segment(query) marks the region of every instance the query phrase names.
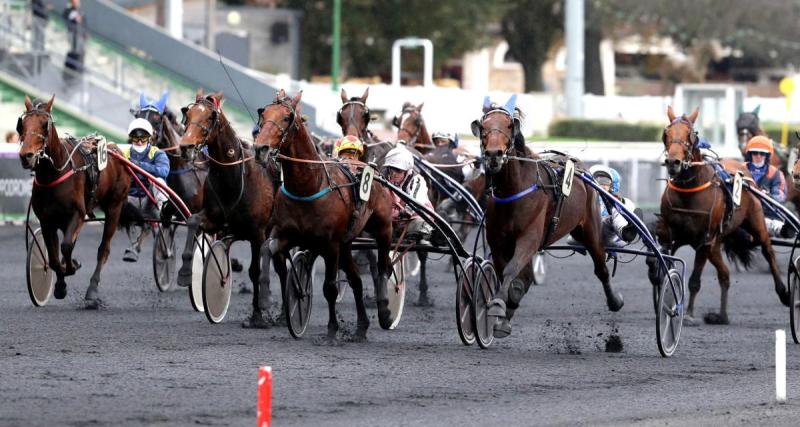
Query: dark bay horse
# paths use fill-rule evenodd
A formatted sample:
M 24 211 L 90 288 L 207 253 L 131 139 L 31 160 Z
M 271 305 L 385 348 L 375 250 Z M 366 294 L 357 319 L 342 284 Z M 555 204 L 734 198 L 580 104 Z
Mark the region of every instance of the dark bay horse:
M 96 166 L 96 148 L 89 142 L 59 137 L 51 114 L 54 97 L 48 102 L 32 101 L 26 96 L 25 101 L 25 112 L 18 121 L 17 128 L 21 140 L 20 159 L 23 168 L 34 170 L 35 176 L 31 199 L 32 208 L 40 222 L 43 236 L 48 252 L 48 264 L 56 273 L 54 296 L 58 299 L 65 298 L 67 291 L 64 277 L 73 275 L 78 265 L 72 258 L 72 251 L 86 217 L 98 206 L 105 214 L 102 240 L 97 253 L 97 263 L 84 298 L 87 308 L 98 308 L 100 303 L 99 296 L 100 272 L 109 255 L 110 243 L 118 224 L 123 204 L 127 199 L 131 176 L 124 163 L 109 155 L 107 166 L 96 174 L 92 172 Z M 63 233 L 64 238 L 59 247 L 58 230 Z M 63 261 L 59 259 L 59 250 L 63 257 Z M 117 149 L 113 145 L 108 149 Z
M 349 97 L 343 87 L 341 94 L 342 105 L 337 113 L 337 123 L 341 126 L 343 136 L 350 135 L 356 136 L 365 143 L 365 152 L 361 160 L 367 162 L 374 162 L 381 168 L 385 156 L 396 144 L 386 141 L 379 141 L 367 127 L 372 119 L 370 111 L 366 104 L 369 93 L 369 88 L 367 88 L 361 97 Z
M 398 128 L 397 137 L 397 141 L 404 141 L 408 147 L 412 147 L 417 150 L 420 154 L 425 155 L 432 151 L 435 147 L 421 113 L 424 103 L 415 106 L 409 102 L 405 102 L 402 107 L 401 113 L 393 119 L 392 125 Z
M 486 235 L 492 254 L 492 261 L 502 282 L 489 305 L 488 315 L 495 317 L 494 336 L 500 338 L 508 336 L 512 330 L 510 320 L 533 281 L 532 259 L 538 251 L 569 233 L 585 246 L 594 263 L 594 272 L 602 284 L 610 311 L 619 311 L 623 305 L 623 297 L 612 288 L 606 263 L 596 192 L 579 179 L 575 177 L 569 196 L 558 201 L 554 188 L 561 188 L 561 180 L 552 178 L 546 169 L 552 163 L 538 157 L 525 146 L 513 99 L 504 107 L 485 106 L 482 118 L 472 123 L 473 133 L 480 138 L 482 153 L 486 163 L 487 179 L 493 195 L 489 198 L 486 213 Z
M 663 137 L 669 181 L 661 200 L 661 214 L 656 225 L 656 235 L 665 252 L 673 254 L 682 246 L 690 244 L 696 251 L 694 266 L 689 282 L 690 297 L 687 313 L 691 319 L 694 315 L 695 300 L 701 286 L 701 273 L 708 259 L 716 269 L 721 292 L 720 313 L 707 313 L 705 321 L 711 324 L 728 324 L 727 301 L 730 284 L 729 271 L 722 257 L 721 248 L 724 243 L 728 253 L 738 257 L 746 268 L 750 260 L 750 249 L 759 244 L 772 273 L 776 292 L 783 303 L 788 304 L 789 296 L 780 276 L 765 223 L 761 204 L 756 197 L 746 191 L 742 191 L 740 205 L 735 207 L 727 202 L 724 184 L 715 171 L 713 166 L 703 159 L 694 127 L 699 111 L 695 110 L 691 115 L 676 117 L 670 106 L 667 112 L 669 124 L 664 131 Z M 723 160 L 722 165 L 730 174 L 740 170 L 746 178 L 752 179 L 748 170 L 742 163 L 731 160 Z M 654 274 L 657 266 L 649 259 L 649 276 L 654 285 L 658 283 L 658 275 Z
M 281 280 L 282 286 L 286 286 L 286 257 L 290 248 L 298 246 L 322 257 L 326 265 L 323 291 L 329 307 L 328 338 L 334 341 L 339 327 L 335 309 L 337 295 L 336 276 L 339 269 L 345 272 L 354 296 L 357 312 L 356 339 L 364 341 L 369 323 L 364 303 L 362 283 L 350 249 L 354 238 L 366 231 L 376 240 L 378 248 L 378 271 L 379 283 L 375 284 L 379 323 L 384 328 L 390 327 L 386 282 L 390 269 L 389 253 L 392 229 L 391 216 L 393 198 L 386 188 L 374 180 L 368 201 L 359 203 L 353 187 L 354 183 L 338 162 L 322 160 L 316 150 L 309 132 L 300 115 L 299 109 L 302 92 L 290 99 L 281 89 L 273 102 L 259 110 L 261 129 L 255 141 L 260 162 L 268 163 L 274 160 L 280 163 L 284 178 L 283 185 L 275 198 L 273 217 L 273 235 L 277 244 L 273 252 L 275 268 Z
M 273 177 L 265 169 L 253 161 L 253 151 L 238 138 L 225 115 L 222 108 L 224 102 L 222 92 L 205 95 L 201 89 L 197 94 L 195 102 L 183 108 L 185 132 L 179 144 L 189 150 L 207 147 L 209 170 L 203 188 L 202 209 L 187 222 L 189 235 L 182 255 L 183 263 L 179 273 L 178 282 L 183 286 L 191 285 L 191 270 L 193 255 L 193 238 L 199 229 L 208 234 L 230 235 L 235 240 L 244 240 L 250 242 L 251 258 L 248 273 L 253 286 L 253 313 L 242 325 L 248 327 L 266 327 L 270 324 L 264 320 L 262 313 L 261 288 L 259 284 L 261 273 L 261 249 L 268 236 L 274 193 Z M 269 281 L 265 279 L 265 299 L 269 300 Z

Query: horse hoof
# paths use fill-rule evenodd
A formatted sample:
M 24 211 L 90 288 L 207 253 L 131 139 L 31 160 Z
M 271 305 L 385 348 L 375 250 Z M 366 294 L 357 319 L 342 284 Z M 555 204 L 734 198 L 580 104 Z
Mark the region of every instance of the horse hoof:
M 358 329 L 352 338 L 352 342 L 361 343 L 367 342 L 367 336 L 366 329 L 362 330 Z
M 96 285 L 90 285 L 87 289 L 84 299 L 87 301 L 94 301 L 98 299 L 98 286 Z
M 607 304 L 610 311 L 615 312 L 619 311 L 624 305 L 623 296 L 619 293 L 613 293 L 607 300 Z
M 704 316 L 705 324 L 720 325 L 728 325 L 729 321 L 727 315 L 716 313 L 709 313 Z
M 382 300 L 378 302 L 378 316 L 379 324 L 382 329 L 388 330 L 391 326 L 392 322 L 390 309 L 389 311 L 388 306 L 388 300 Z
M 126 262 L 137 262 L 138 260 L 138 252 L 133 249 L 129 248 L 127 248 L 124 254 L 122 259 Z
M 101 305 L 101 300 L 98 298 L 99 299 L 85 300 L 85 309 L 90 310 L 96 310 L 100 309 Z
M 66 297 L 67 293 L 67 287 L 65 282 L 56 282 L 55 287 L 53 295 L 56 299 L 63 299 Z
M 490 301 L 488 305 L 489 308 L 487 314 L 488 316 L 504 318 L 506 315 L 506 303 L 502 299 L 496 298 Z
M 246 329 L 267 329 L 271 327 L 270 323 L 266 321 L 260 313 L 254 313 L 242 322 L 242 327 Z
M 777 291 L 778 295 L 781 302 L 784 306 L 789 307 L 791 306 L 791 298 L 789 292 L 788 292 L 785 287 L 782 291 Z
M 184 273 L 183 269 L 182 268 L 179 272 L 178 276 L 177 281 L 178 286 L 183 287 L 187 287 L 191 286 L 192 282 L 192 275 L 190 271 L 188 273 Z
M 279 326 L 288 326 L 288 323 L 284 312 L 281 311 L 278 316 L 273 319 L 272 321 L 274 325 Z
M 684 318 L 684 323 L 683 321 L 684 326 L 686 326 L 695 327 L 700 325 L 700 323 L 696 318 L 692 316 L 686 315 Z
M 432 299 L 427 296 L 427 294 L 420 294 L 419 298 L 418 299 L 414 305 L 418 307 L 433 307 L 434 303 Z
M 493 337 L 500 339 L 505 338 L 511 334 L 512 327 L 510 321 L 510 320 L 504 318 L 496 323 L 493 328 Z

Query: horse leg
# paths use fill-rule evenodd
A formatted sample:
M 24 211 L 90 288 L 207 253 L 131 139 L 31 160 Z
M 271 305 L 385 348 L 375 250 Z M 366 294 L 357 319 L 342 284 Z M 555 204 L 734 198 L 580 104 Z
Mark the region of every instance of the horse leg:
M 100 281 L 100 273 L 109 255 L 111 240 L 116 230 L 125 199 L 123 198 L 110 208 L 106 209 L 105 214 L 104 228 L 101 243 L 98 249 L 96 267 L 90 279 L 90 284 L 87 290 L 84 298 L 87 309 L 97 309 L 99 306 L 98 290 Z
M 377 294 L 377 287 L 380 281 L 380 278 L 377 258 L 375 254 L 372 250 L 364 250 L 360 252 L 365 256 L 366 260 L 367 259 L 371 276 L 373 280 L 373 290 L 374 292 L 372 296 L 365 296 L 365 304 L 369 305 L 373 308 L 375 303 L 374 301 Z
M 762 221 L 749 221 L 744 228 L 760 243 L 762 254 L 769 264 L 774 283 L 774 288 L 782 304 L 786 306 L 790 306 L 790 295 L 783 281 L 777 265 L 771 241 L 763 219 Z
M 420 250 L 417 254 L 420 264 L 419 296 L 416 305 L 422 307 L 428 307 L 433 306 L 433 301 L 429 298 L 428 293 L 428 285 L 426 269 L 428 253 Z
M 511 296 L 515 297 L 511 305 L 518 305 L 530 284 L 524 282 L 524 278 L 518 277 L 525 266 L 530 264 L 533 255 L 539 247 L 541 240 L 541 233 L 537 230 L 522 232 L 516 243 L 513 256 L 503 269 L 502 275 L 503 279 L 498 291 L 488 305 L 488 315 L 496 318 L 494 333 L 498 338 L 506 337 L 511 328 L 503 329 L 502 325 L 509 323 L 502 320 L 507 317 L 507 302 Z
M 339 260 L 339 268 L 345 273 L 352 291 L 356 305 L 357 315 L 357 327 L 355 337 L 355 341 L 366 341 L 366 333 L 369 326 L 369 320 L 366 312 L 366 308 L 363 297 L 363 285 L 356 265 L 351 252 L 349 245 L 341 248 Z
M 721 294 L 720 313 L 707 313 L 704 319 L 707 324 L 723 324 L 727 325 L 729 322 L 727 312 L 728 291 L 730 286 L 729 270 L 723 259 L 721 251 L 721 243 L 716 243 L 710 248 L 709 261 L 716 267 Z
M 587 226 L 576 229 L 582 240 L 594 264 L 594 275 L 601 281 L 606 298 L 608 309 L 613 312 L 619 311 L 624 305 L 623 297 L 619 292 L 615 292 L 610 282 L 610 277 L 606 263 L 606 253 L 602 241 L 602 230 L 599 222 L 589 220 Z
M 251 255 L 251 261 L 248 271 L 251 282 L 253 286 L 253 301 L 252 299 L 253 310 L 251 316 L 243 321 L 242 326 L 246 328 L 268 328 L 270 325 L 264 320 L 261 307 L 261 288 L 260 284 L 261 272 L 261 250 L 265 240 L 262 236 L 258 237 L 250 241 Z
M 690 292 L 688 308 L 686 314 L 687 323 L 690 325 L 696 325 L 697 323 L 694 317 L 695 300 L 701 288 L 701 277 L 705 264 L 709 257 L 711 248 L 710 245 L 705 245 L 696 249 L 693 269 L 689 279 L 688 287 Z
M 72 253 L 76 241 L 83 224 L 83 216 L 79 211 L 75 211 L 68 224 L 64 232 L 64 237 L 61 246 L 61 250 L 64 268 L 64 275 L 69 276 L 74 275 L 77 267 L 76 261 L 72 259 Z
M 57 299 L 62 299 L 66 297 L 67 291 L 63 266 L 59 258 L 59 249 L 57 228 L 45 225 L 43 222 L 41 225 L 42 235 L 48 255 L 48 263 L 51 269 L 55 272 L 57 277 L 54 292 L 54 297 Z
M 182 260 L 182 264 L 178 274 L 177 282 L 180 287 L 189 287 L 192 283 L 192 269 L 194 254 L 194 243 L 199 234 L 199 228 L 203 215 L 204 215 L 202 211 L 193 215 L 186 221 L 187 229 L 187 237 L 183 251 L 181 256 Z
M 327 338 L 330 340 L 336 340 L 336 334 L 339 328 L 335 310 L 336 300 L 338 296 L 338 289 L 336 285 L 337 274 L 339 267 L 339 246 L 334 246 L 326 249 L 328 249 L 323 255 L 325 262 L 325 280 L 323 286 L 323 290 L 324 296 L 328 303 L 329 318 L 327 332 Z

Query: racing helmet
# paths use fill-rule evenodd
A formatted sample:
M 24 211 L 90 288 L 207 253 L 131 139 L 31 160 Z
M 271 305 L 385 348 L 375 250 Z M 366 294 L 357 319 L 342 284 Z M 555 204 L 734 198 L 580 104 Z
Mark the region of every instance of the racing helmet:
M 615 169 L 599 164 L 591 167 L 589 170 L 592 176 L 598 184 L 605 185 L 610 185 L 610 191 L 613 195 L 619 193 L 620 177 Z
M 135 134 L 133 133 L 140 134 L 143 132 L 149 136 L 153 136 L 153 128 L 149 121 L 145 119 L 141 118 L 135 118 L 129 125 L 127 134 L 131 137 Z
M 456 148 L 458 145 L 458 140 L 456 135 L 451 133 L 437 131 L 439 132 L 434 132 L 432 136 L 432 140 L 443 139 L 447 140 L 452 148 Z
M 350 135 L 346 135 L 335 142 L 333 150 L 333 156 L 338 157 L 341 151 L 349 150 L 353 150 L 357 152 L 359 157 L 363 155 L 364 151 L 364 144 L 356 136 Z
M 755 136 L 748 141 L 745 148 L 745 153 L 749 154 L 752 152 L 761 152 L 767 154 L 768 156 L 774 154 L 774 150 L 772 142 L 768 137 L 760 135 Z
M 388 152 L 385 157 L 384 164 L 384 169 L 389 167 L 407 172 L 414 168 L 414 159 L 412 154 L 409 150 L 402 146 L 398 146 Z

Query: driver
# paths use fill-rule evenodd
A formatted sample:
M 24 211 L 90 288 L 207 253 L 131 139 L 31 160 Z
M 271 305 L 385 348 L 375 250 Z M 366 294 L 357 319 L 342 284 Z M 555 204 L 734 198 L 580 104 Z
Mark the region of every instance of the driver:
M 364 155 L 364 145 L 357 136 L 350 135 L 346 135 L 335 142 L 333 149 L 333 157 L 339 159 L 359 160 Z
M 607 248 L 620 247 L 625 247 L 634 241 L 638 235 L 635 226 L 627 221 L 615 206 L 611 206 L 611 212 L 605 202 L 598 196 L 598 201 L 600 205 L 601 219 L 604 242 Z M 615 169 L 602 165 L 594 165 L 589 170 L 593 177 L 600 187 L 610 193 L 624 205 L 629 210 L 641 218 L 643 213 L 632 200 L 631 200 L 620 195 L 620 178 L 619 174 Z
M 399 145 L 388 152 L 385 157 L 383 168 L 383 173 L 390 183 L 398 187 L 422 205 L 433 211 L 432 205 L 428 197 L 428 188 L 424 178 L 414 172 L 414 161 L 412 153 L 405 147 Z M 401 199 L 393 193 L 394 203 L 392 213 L 393 229 L 398 236 L 407 224 L 406 236 L 411 239 L 420 241 L 420 243 L 428 244 L 433 228 L 426 222 Z
M 752 173 L 753 180 L 758 187 L 779 203 L 784 203 L 786 199 L 786 183 L 783 174 L 774 166 L 770 164 L 770 160 L 774 153 L 772 141 L 768 137 L 759 135 L 750 139 L 745 148 L 745 159 L 748 170 Z M 762 204 L 767 228 L 769 235 L 773 237 L 793 237 L 791 227 L 787 227 L 772 209 Z
M 155 177 L 157 181 L 165 185 L 165 180 L 170 170 L 169 161 L 165 153 L 151 144 L 154 132 L 151 124 L 146 119 L 136 118 L 129 124 L 128 132 L 130 147 L 123 149 L 124 156 L 133 163 Z M 167 199 L 167 195 L 160 191 L 143 176 L 137 173 L 136 176 L 143 184 L 148 185 L 150 194 L 155 197 L 157 205 L 152 202 L 145 191 L 139 185 L 136 178 L 132 178 L 131 186 L 128 195 L 128 203 L 132 204 L 142 215 L 145 220 L 157 220 L 162 205 Z M 123 260 L 129 262 L 137 262 L 145 229 L 145 224 L 141 223 L 132 227 L 137 231 L 128 234 L 131 241 L 131 246 L 125 250 Z

